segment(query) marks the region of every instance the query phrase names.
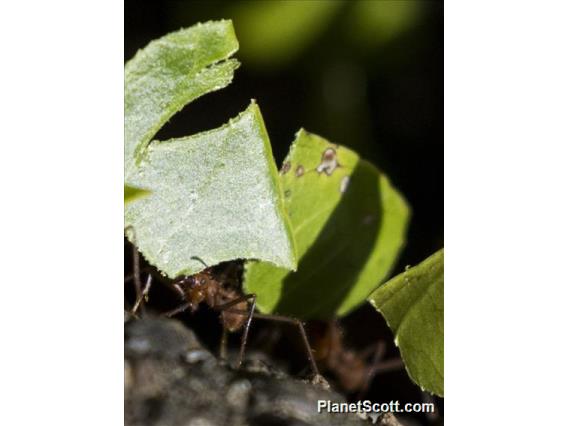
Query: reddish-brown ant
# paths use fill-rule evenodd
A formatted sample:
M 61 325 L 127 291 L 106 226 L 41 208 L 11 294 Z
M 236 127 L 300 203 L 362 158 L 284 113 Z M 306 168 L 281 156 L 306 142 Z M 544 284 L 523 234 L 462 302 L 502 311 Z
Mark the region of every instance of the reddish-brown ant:
M 319 330 L 314 346 L 316 359 L 322 370 L 331 372 L 336 378 L 339 384 L 347 393 L 357 393 L 361 396 L 365 393 L 375 375 L 385 372 L 399 369 L 403 366 L 401 358 L 394 358 L 382 361 L 386 351 L 386 343 L 382 341 L 360 352 L 347 348 L 344 344 L 340 327 L 335 320 L 325 325 L 323 330 Z M 368 359 L 374 352 L 370 365 Z
M 237 367 L 241 367 L 243 360 L 252 318 L 295 324 L 298 328 L 314 375 L 319 376 L 318 366 L 334 375 L 341 387 L 348 393 L 358 392 L 360 396 L 365 392 L 376 374 L 401 368 L 403 364 L 400 358 L 393 358 L 382 362 L 387 347 L 383 341 L 360 352 L 347 348 L 343 341 L 341 329 L 336 321 L 331 321 L 317 331 L 315 341 L 313 354 L 302 322 L 296 319 L 279 315 L 268 315 L 255 312 L 256 294 L 245 294 L 227 285 L 228 278 L 214 272 L 214 268 L 207 267 L 203 271 L 191 276 L 183 277 L 167 284 L 184 300 L 180 306 L 164 314 L 170 317 L 190 309 L 194 313 L 202 302 L 220 312 L 223 331 L 221 346 L 221 357 L 226 358 L 226 346 L 227 332 L 235 332 L 243 328 Z M 143 289 L 141 283 L 136 286 L 138 296 L 130 313 L 134 315 L 147 299 L 153 276 L 149 274 Z M 135 279 L 142 272 L 138 262 L 134 261 L 134 273 L 127 280 Z M 367 361 L 374 352 L 371 364 Z M 135 259 L 139 256 L 135 251 Z
M 297 326 L 299 331 L 314 375 L 319 376 L 319 372 L 302 322 L 297 319 L 280 315 L 271 315 L 255 312 L 256 294 L 245 294 L 233 288 L 226 286 L 221 278 L 215 273 L 213 268 L 208 267 L 195 275 L 183 277 L 174 281 L 170 285 L 178 294 L 183 301 L 182 305 L 164 315 L 171 317 L 187 310 L 196 311 L 202 302 L 214 309 L 221 312 L 221 321 L 223 328 L 223 335 L 221 343 L 221 358 L 226 356 L 226 344 L 227 332 L 233 332 L 243 329 L 237 367 L 241 367 L 243 360 L 252 318 L 287 323 Z

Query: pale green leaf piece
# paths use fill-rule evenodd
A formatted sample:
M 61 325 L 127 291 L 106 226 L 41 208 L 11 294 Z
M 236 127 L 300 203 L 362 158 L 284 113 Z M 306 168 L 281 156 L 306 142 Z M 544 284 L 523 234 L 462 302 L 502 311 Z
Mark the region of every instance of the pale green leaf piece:
M 124 185 L 124 202 L 125 204 L 136 200 L 137 199 L 149 194 L 149 191 L 147 191 L 143 189 L 131 187 L 127 185 Z
M 231 21 L 217 21 L 201 24 L 169 34 L 150 43 L 136 54 L 125 66 L 125 173 L 127 182 L 137 172 L 136 167 L 143 158 L 146 148 L 159 129 L 177 112 L 190 102 L 207 93 L 226 87 L 232 81 L 234 70 L 239 66 L 238 61 L 228 58 L 238 50 L 238 44 Z
M 406 202 L 390 183 L 388 178 L 371 164 L 346 147 L 333 144 L 316 135 L 300 129 L 280 172 L 280 178 L 285 197 L 285 204 L 291 221 L 300 261 L 296 273 L 261 262 L 247 262 L 243 283 L 247 291 L 257 295 L 257 307 L 264 312 L 275 312 L 305 319 L 326 319 L 347 314 L 365 301 L 371 291 L 387 278 L 403 246 L 410 213 Z
M 396 276 L 381 286 L 370 295 L 369 301 L 385 318 L 395 337 L 395 343 L 399 348 L 409 376 L 423 389 L 440 396 L 444 394 L 444 255 L 442 249 L 417 265 Z
M 297 264 L 290 224 L 284 209 L 282 195 L 268 137 L 259 108 L 254 102 L 242 113 L 222 127 L 187 137 L 163 141 L 151 140 L 166 121 L 186 104 L 199 96 L 229 85 L 238 63 L 228 57 L 239 48 L 230 20 L 200 24 L 168 35 L 151 43 L 137 54 L 125 67 L 125 181 L 130 186 L 147 189 L 151 194 L 125 206 L 125 223 L 127 236 L 138 248 L 147 260 L 170 278 L 193 274 L 220 262 L 242 258 L 260 259 L 285 268 L 295 269 Z

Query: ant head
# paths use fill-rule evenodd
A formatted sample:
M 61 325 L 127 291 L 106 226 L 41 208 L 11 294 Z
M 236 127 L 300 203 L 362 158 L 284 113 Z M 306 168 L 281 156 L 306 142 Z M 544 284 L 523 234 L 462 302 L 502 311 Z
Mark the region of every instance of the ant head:
M 206 298 L 207 286 L 209 282 L 208 277 L 205 273 L 199 273 L 193 276 L 189 277 L 188 276 L 186 296 L 195 308 Z
M 200 273 L 195 275 L 187 278 L 188 285 L 190 289 L 196 289 L 200 287 L 203 287 L 207 282 L 207 280 L 205 274 Z
M 186 291 L 192 291 L 204 287 L 208 281 L 208 276 L 204 273 L 200 273 L 191 276 L 187 276 L 181 279 L 174 283 L 174 286 L 185 290 Z
M 196 275 L 182 278 L 173 284 L 173 288 L 188 302 L 190 303 L 192 310 L 195 310 L 201 302 L 205 300 L 208 288 L 208 283 L 207 276 L 202 273 Z

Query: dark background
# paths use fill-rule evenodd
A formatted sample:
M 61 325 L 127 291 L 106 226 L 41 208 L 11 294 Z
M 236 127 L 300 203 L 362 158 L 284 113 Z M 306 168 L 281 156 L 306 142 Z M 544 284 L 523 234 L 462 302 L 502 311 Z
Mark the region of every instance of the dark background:
M 242 62 L 230 87 L 196 100 L 175 117 L 157 134 L 157 139 L 184 136 L 217 127 L 246 108 L 252 98 L 256 99 L 261 109 L 271 140 L 277 164 L 281 163 L 297 130 L 302 127 L 335 142 L 352 148 L 384 171 L 409 202 L 412 214 L 407 243 L 395 272 L 403 271 L 405 265 L 416 264 L 443 246 L 443 3 L 434 1 L 318 1 L 282 2 L 266 0 L 248 1 L 142 1 L 125 0 L 125 61 L 152 39 L 198 22 L 216 19 L 233 19 L 241 48 L 235 56 Z M 369 396 L 377 400 L 421 401 L 425 396 L 402 372 L 385 374 L 375 380 Z M 356 333 L 362 320 L 377 332 L 374 337 L 390 338 L 388 328 L 372 309 L 364 307 L 344 320 L 347 338 L 355 347 L 366 344 Z M 433 419 L 416 415 L 412 424 L 432 424 Z

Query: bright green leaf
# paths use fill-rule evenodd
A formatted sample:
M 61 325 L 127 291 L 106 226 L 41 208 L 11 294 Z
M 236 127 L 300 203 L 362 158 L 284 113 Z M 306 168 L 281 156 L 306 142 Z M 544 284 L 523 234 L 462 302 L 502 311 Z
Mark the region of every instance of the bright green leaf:
M 149 191 L 142 189 L 131 187 L 127 185 L 124 185 L 124 202 L 125 204 L 133 201 L 139 198 L 149 194 Z
M 238 47 L 231 23 L 227 20 L 202 24 L 170 34 L 149 44 L 126 65 L 125 104 L 125 172 L 127 185 L 148 189 L 151 194 L 125 207 L 125 224 L 128 236 L 150 263 L 172 278 L 197 273 L 205 267 L 197 258 L 210 265 L 238 258 L 254 258 L 292 269 L 296 267 L 295 251 L 289 223 L 283 207 L 283 199 L 267 133 L 259 109 L 254 103 L 245 111 L 222 127 L 188 137 L 164 141 L 150 141 L 165 122 L 191 100 L 230 83 L 237 62 L 228 58 Z
M 444 315 L 444 255 L 442 249 L 416 266 L 407 270 L 388 281 L 371 294 L 369 301 L 385 318 L 394 334 L 396 345 L 400 348 L 400 352 L 410 377 L 422 388 L 440 396 L 444 395 L 444 331 L 443 327 Z
M 371 291 L 388 276 L 404 243 L 409 211 L 406 202 L 391 185 L 387 177 L 352 151 L 344 147 L 332 144 L 320 137 L 300 130 L 283 167 L 280 177 L 300 259 L 297 272 L 290 272 L 262 262 L 248 262 L 244 282 L 246 290 L 257 294 L 257 305 L 263 312 L 276 312 L 306 319 L 315 318 L 325 319 L 338 315 L 344 315 L 365 301 Z

